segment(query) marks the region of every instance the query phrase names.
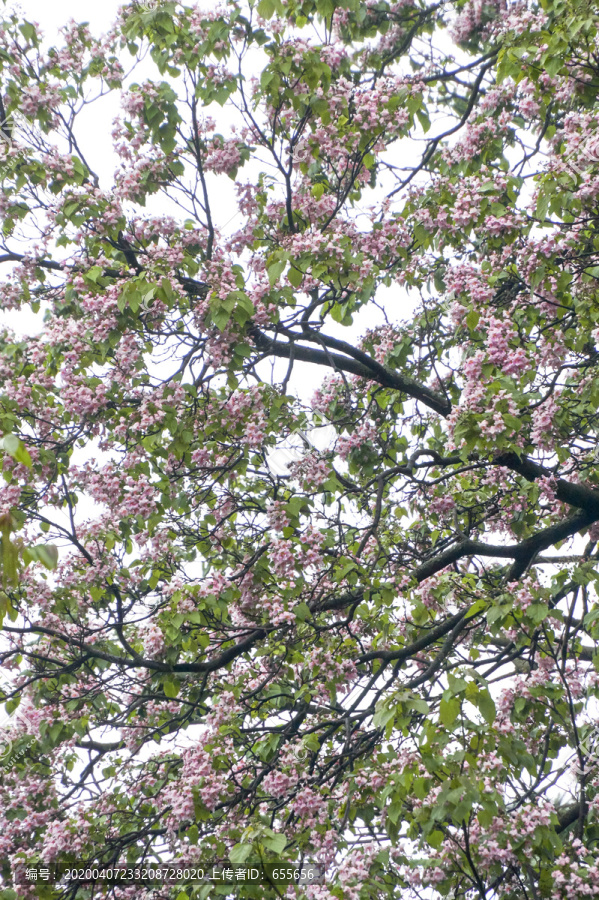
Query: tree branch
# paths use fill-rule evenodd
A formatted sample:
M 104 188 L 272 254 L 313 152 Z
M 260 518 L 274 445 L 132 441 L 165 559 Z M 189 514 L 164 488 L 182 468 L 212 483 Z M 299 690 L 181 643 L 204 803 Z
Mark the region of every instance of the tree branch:
M 397 390 L 421 402 L 443 416 L 448 416 L 451 410 L 451 405 L 448 400 L 431 389 L 408 377 L 381 366 L 376 361 L 366 357 L 368 364 L 361 359 L 355 359 L 356 355 L 367 356 L 354 348 L 354 356 L 347 356 L 301 346 L 291 342 L 287 343 L 271 339 L 254 326 L 250 332 L 257 348 L 282 358 L 290 358 L 292 352 L 295 359 L 335 368 L 375 381 L 385 387 Z M 334 339 L 324 338 L 325 343 Z M 335 342 L 343 345 L 346 342 Z M 298 340 L 304 337 L 298 335 Z

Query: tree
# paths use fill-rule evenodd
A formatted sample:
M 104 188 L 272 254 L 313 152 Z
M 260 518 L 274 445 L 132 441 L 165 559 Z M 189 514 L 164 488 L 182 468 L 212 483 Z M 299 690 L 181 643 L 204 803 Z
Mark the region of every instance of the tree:
M 163 885 L 155 897 L 433 898 L 573 898 L 599 892 L 599 770 L 592 743 L 597 725 L 599 479 L 595 449 L 599 424 L 598 31 L 592 4 L 547 0 L 506 5 L 501 1 L 230 0 L 219 11 L 166 3 L 124 6 L 113 30 L 101 39 L 72 22 L 60 47 L 45 49 L 37 26 L 7 13 L 1 34 L 3 271 L 2 304 L 17 327 L 21 309 L 44 313 L 39 333 L 25 339 L 4 327 L 0 347 L 4 486 L 0 489 L 4 697 L 10 718 L 0 776 L 0 857 L 4 897 L 138 897 L 141 886 L 17 884 L 18 861 L 142 865 L 180 861 L 320 863 L 328 870 L 326 885 Z M 113 135 L 118 164 L 111 184 L 96 170 L 79 123 L 88 102 L 105 95 L 122 99 Z M 295 462 L 276 468 L 272 452 L 297 431 L 306 436 Z M 240 216 L 228 230 L 221 222 L 225 184 L 234 184 Z M 322 450 L 311 436 L 325 423 L 335 438 Z M 144 81 L 125 74 L 143 56 Z

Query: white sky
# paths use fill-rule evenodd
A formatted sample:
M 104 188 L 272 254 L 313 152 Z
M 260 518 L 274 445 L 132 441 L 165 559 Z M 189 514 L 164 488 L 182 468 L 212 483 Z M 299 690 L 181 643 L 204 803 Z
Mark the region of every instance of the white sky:
M 123 4 L 117 0 L 57 0 L 21 0 L 17 3 L 11 3 L 9 8 L 22 10 L 26 18 L 37 22 L 41 25 L 47 37 L 53 39 L 61 26 L 67 23 L 70 18 L 80 22 L 88 21 L 93 34 L 104 32 L 108 29 L 115 18 L 119 7 Z

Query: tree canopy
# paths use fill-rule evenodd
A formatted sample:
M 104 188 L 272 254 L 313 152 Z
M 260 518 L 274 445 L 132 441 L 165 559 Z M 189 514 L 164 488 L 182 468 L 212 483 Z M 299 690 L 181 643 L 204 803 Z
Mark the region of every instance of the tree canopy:
M 599 436 L 599 41 L 594 4 L 561 0 L 261 0 L 194 7 L 158 0 L 123 6 L 110 33 L 95 37 L 84 23 L 69 23 L 54 47 L 36 25 L 6 10 L 0 34 L 2 271 L 0 353 L 2 625 L 0 698 L 6 701 L 0 776 L 0 898 L 139 898 L 142 885 L 17 883 L 18 863 L 126 865 L 274 862 L 322 865 L 323 885 L 165 884 L 147 896 L 196 900 L 222 896 L 312 899 L 569 900 L 599 895 L 598 636 Z M 89 122 L 114 103 L 113 160 L 98 157 Z

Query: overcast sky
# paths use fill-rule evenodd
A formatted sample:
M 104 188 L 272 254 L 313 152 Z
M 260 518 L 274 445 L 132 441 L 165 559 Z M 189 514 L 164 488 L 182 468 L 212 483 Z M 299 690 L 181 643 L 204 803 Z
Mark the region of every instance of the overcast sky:
M 9 3 L 9 8 L 22 11 L 26 18 L 38 22 L 42 27 L 47 37 L 51 39 L 55 36 L 59 28 L 72 18 L 78 21 L 89 21 L 92 33 L 96 34 L 106 31 L 116 16 L 118 9 L 122 4 L 116 0 L 74 0 L 21 0 L 17 3 L 13 2 Z

